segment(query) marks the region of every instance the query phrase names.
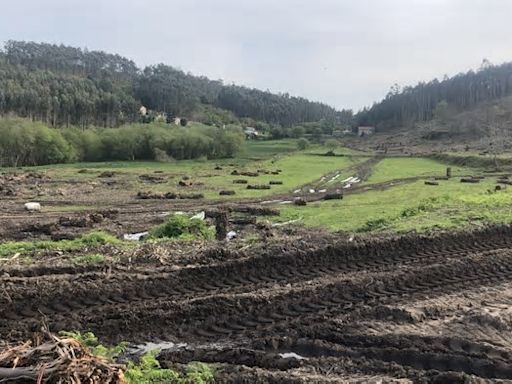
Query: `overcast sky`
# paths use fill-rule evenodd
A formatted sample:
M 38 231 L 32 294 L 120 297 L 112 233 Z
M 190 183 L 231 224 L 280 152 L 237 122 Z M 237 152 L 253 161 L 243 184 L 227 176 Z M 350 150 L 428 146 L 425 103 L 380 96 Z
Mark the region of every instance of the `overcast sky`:
M 358 109 L 384 97 L 392 84 L 406 85 L 479 67 L 484 57 L 495 63 L 512 61 L 512 1 L 506 0 L 16 0 L 0 0 L 0 42 L 12 39 L 50 42 L 102 50 L 131 58 L 140 66 L 162 62 L 193 73 L 243 85 L 298 95 L 327 103 L 338 108 Z

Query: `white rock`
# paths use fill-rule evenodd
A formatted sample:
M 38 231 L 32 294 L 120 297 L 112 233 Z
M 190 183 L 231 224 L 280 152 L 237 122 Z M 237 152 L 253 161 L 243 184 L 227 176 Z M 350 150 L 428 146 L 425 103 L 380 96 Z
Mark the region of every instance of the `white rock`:
M 41 207 L 40 203 L 33 202 L 29 202 L 24 204 L 25 210 L 32 212 L 39 211 L 41 210 Z
M 226 236 L 226 240 L 231 240 L 237 237 L 237 233 L 234 231 L 229 231 Z

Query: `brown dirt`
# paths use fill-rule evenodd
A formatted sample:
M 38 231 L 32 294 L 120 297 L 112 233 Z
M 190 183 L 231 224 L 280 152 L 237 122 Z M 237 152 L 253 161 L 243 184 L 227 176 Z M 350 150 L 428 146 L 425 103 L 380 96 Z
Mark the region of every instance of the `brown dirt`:
M 211 260 L 209 264 L 171 262 L 150 264 L 133 261 L 129 265 L 95 266 L 75 268 L 41 267 L 25 275 L 20 267 L 0 271 L 0 340 L 22 341 L 45 323 L 53 333 L 60 330 L 91 330 L 108 343 L 126 340 L 137 342 L 164 340 L 188 344 L 184 347 L 164 350 L 160 356 L 163 366 L 198 360 L 220 364 L 219 377 L 221 382 L 301 383 L 310 382 L 376 382 L 459 383 L 512 381 L 512 252 L 512 227 L 495 227 L 478 232 L 441 234 L 431 237 L 407 236 L 393 239 L 345 241 L 325 237 L 316 242 L 314 236 L 283 245 L 264 246 L 232 252 L 217 250 L 220 254 L 205 250 L 202 258 Z M 281 353 L 295 353 L 304 359 L 298 358 Z

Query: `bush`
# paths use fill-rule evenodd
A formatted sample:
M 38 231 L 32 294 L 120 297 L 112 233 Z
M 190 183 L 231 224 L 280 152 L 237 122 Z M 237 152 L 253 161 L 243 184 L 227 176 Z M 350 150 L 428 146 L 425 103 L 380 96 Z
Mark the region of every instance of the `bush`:
M 190 239 L 214 239 L 214 232 L 212 228 L 210 228 L 206 222 L 200 219 L 190 218 L 185 215 L 174 215 L 165 223 L 152 229 L 150 232 L 150 238 L 156 239 L 157 238 L 167 238 Z
M 307 139 L 303 138 L 302 138 L 297 141 L 297 147 L 299 150 L 303 150 L 307 149 L 310 145 L 309 141 Z
M 325 141 L 324 146 L 328 148 L 330 151 L 334 151 L 339 145 L 339 142 L 335 139 L 329 139 Z
M 78 161 L 151 160 L 167 161 L 172 158 L 176 160 L 206 158 L 212 159 L 234 157 L 241 149 L 244 142 L 244 136 L 240 128 L 232 126 L 225 129 L 198 124 L 188 124 L 187 128 L 156 123 L 126 125 L 119 128 L 111 128 L 80 130 L 73 128 L 54 129 L 41 124 L 22 119 L 0 119 L 0 166 L 42 165 Z

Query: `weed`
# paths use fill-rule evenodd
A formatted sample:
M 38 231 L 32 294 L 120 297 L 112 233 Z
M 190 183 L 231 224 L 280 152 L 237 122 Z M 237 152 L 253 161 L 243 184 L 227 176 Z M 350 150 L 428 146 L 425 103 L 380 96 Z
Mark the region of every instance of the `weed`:
M 82 332 L 75 332 L 61 331 L 59 334 L 64 337 L 72 338 L 78 341 L 83 345 L 89 348 L 94 355 L 106 358 L 110 360 L 114 359 L 123 353 L 126 349 L 127 343 L 123 342 L 115 346 L 111 347 L 107 347 L 100 343 L 97 337 L 94 333 L 90 332 L 80 333 Z
M 386 218 L 376 218 L 378 219 L 373 219 L 366 221 L 366 223 L 357 231 L 362 232 L 369 232 L 383 229 L 389 224 L 390 220 Z
M 156 239 L 161 238 L 195 239 L 214 239 L 214 231 L 206 222 L 200 219 L 190 218 L 185 215 L 175 215 L 170 217 L 167 222 L 154 228 L 150 232 L 150 238 Z
M 72 258 L 71 257 L 71 262 L 76 265 L 89 265 L 100 264 L 104 262 L 106 257 L 100 254 L 87 254 L 85 255 L 76 256 Z
M 155 350 L 147 353 L 141 356 L 138 363 L 129 362 L 124 373 L 124 376 L 128 384 L 208 384 L 214 382 L 214 372 L 213 368 L 203 363 L 193 362 L 187 365 L 184 374 L 171 369 L 165 369 L 161 367 L 159 362 L 156 357 L 159 351 Z M 113 361 L 126 351 L 127 343 L 121 343 L 112 347 L 107 347 L 100 343 L 96 335 L 91 332 L 67 332 L 63 331 L 58 334 L 64 337 L 73 338 L 89 349 L 95 356 L 102 357 L 108 360 Z

